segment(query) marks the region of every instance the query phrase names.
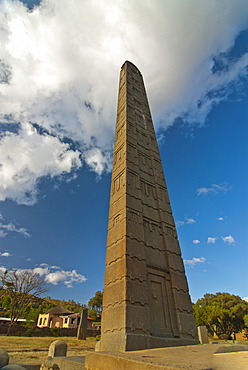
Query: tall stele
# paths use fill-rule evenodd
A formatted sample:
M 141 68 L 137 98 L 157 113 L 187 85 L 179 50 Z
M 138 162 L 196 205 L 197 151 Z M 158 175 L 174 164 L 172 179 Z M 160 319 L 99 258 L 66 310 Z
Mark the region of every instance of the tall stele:
M 126 351 L 169 346 L 188 345 L 198 343 L 197 333 L 181 253 L 171 209 L 159 152 L 142 75 L 135 65 L 128 61 L 121 67 L 119 89 L 115 143 L 110 201 L 104 289 L 101 338 L 96 350 L 105 351 Z

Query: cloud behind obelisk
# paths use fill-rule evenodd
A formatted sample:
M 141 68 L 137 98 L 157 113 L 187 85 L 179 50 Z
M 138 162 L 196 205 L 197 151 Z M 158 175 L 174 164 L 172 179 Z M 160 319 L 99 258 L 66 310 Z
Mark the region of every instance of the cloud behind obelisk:
M 125 60 L 133 61 L 144 75 L 150 103 L 156 127 L 166 128 L 180 117 L 190 125 L 202 125 L 213 105 L 227 98 L 232 88 L 242 89 L 241 81 L 247 80 L 248 53 L 243 53 L 231 61 L 228 53 L 239 33 L 248 27 L 247 15 L 248 3 L 244 0 L 232 2 L 210 0 L 206 2 L 184 1 L 103 1 L 99 2 L 72 0 L 45 0 L 30 12 L 20 1 L 3 0 L 0 5 L 0 43 L 0 115 L 3 126 L 0 142 L 0 200 L 10 198 L 21 204 L 32 204 L 37 200 L 38 180 L 46 176 L 55 177 L 70 173 L 79 168 L 85 163 L 98 174 L 110 169 L 114 130 L 119 69 Z

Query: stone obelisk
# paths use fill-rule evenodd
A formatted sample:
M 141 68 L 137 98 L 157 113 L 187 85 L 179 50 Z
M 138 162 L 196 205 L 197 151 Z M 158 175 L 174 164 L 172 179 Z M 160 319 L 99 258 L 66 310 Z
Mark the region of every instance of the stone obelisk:
M 150 111 L 142 76 L 139 70 L 130 62 L 126 61 L 121 69 L 120 77 L 115 142 L 109 216 L 102 318 L 102 332 L 100 341 L 97 349 L 101 351 L 136 350 L 148 348 L 194 344 L 198 343 L 196 328 L 179 244 L 173 218 Z

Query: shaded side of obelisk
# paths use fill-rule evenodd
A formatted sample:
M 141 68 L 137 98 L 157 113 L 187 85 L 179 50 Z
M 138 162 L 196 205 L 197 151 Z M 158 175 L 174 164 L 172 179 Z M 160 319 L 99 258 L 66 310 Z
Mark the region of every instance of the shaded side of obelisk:
M 149 348 L 194 344 L 198 343 L 196 328 L 183 264 L 167 190 L 157 143 L 143 80 L 141 73 L 132 63 L 126 61 L 122 67 L 120 75 L 115 143 L 110 201 L 103 304 L 101 339 L 97 349 L 101 351 L 134 350 Z

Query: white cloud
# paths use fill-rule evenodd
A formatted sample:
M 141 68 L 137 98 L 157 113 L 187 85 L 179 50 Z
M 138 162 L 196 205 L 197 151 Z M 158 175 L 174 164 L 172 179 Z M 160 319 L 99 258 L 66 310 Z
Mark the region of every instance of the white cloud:
M 185 222 L 183 221 L 176 221 L 176 226 L 179 227 L 185 224 Z
M 8 257 L 13 256 L 8 252 L 2 252 L 4 253 L 0 253 L 0 257 Z
M 184 1 L 160 0 L 150 2 L 139 0 L 134 2 L 106 0 L 100 2 L 72 0 L 46 0 L 32 11 L 28 11 L 23 4 L 17 1 L 5 0 L 0 3 L 0 78 L 1 120 L 10 131 L 0 138 L 0 200 L 10 198 L 21 204 L 33 204 L 37 199 L 39 179 L 45 176 L 55 177 L 78 169 L 84 160 L 98 175 L 110 169 L 115 120 L 117 90 L 119 69 L 126 59 L 135 63 L 144 75 L 155 122 L 165 128 L 172 124 L 175 118 L 182 117 L 191 124 L 202 124 L 213 105 L 226 98 L 231 84 L 236 83 L 247 77 L 248 54 L 243 55 L 235 61 L 229 62 L 228 68 L 213 74 L 214 57 L 227 58 L 225 54 L 233 45 L 235 38 L 247 25 L 248 4 L 246 0 L 237 0 L 227 4 L 225 0 L 198 2 L 191 0 Z M 221 23 L 215 14 L 221 14 Z M 30 123 L 37 124 L 35 129 Z
M 230 245 L 237 243 L 236 242 L 233 236 L 229 235 L 230 236 L 222 237 L 223 241 L 229 244 Z
M 202 257 L 197 258 L 195 257 L 194 257 L 190 260 L 184 260 L 184 264 L 189 266 L 193 268 L 195 265 L 199 264 L 204 263 L 206 262 L 206 258 Z
M 177 221 L 176 224 L 177 227 L 187 224 L 192 224 L 196 222 L 195 220 L 191 218 L 185 217 L 185 221 Z
M 99 175 L 101 175 L 104 170 L 105 169 L 110 170 L 110 153 L 108 152 L 104 153 L 98 148 L 93 148 L 89 150 L 87 150 L 84 154 L 84 158 L 89 167 Z
M 244 300 L 248 302 L 248 297 L 243 297 L 245 298 L 241 298 Z
M 0 148 L 0 156 L 2 163 L 0 174 L 0 199 L 13 198 L 17 203 L 32 204 L 36 201 L 37 193 L 37 180 L 44 176 L 50 176 L 52 177 L 71 172 L 72 168 L 78 168 L 82 165 L 79 156 L 79 152 L 70 150 L 68 144 L 62 144 L 58 138 L 47 135 L 39 135 L 37 131 L 29 123 L 24 124 L 18 134 L 9 134 L 2 138 Z
M 0 230 L 0 238 L 2 238 L 6 236 L 7 234 L 4 230 Z
M 184 218 L 186 219 L 186 224 L 192 224 L 196 222 L 194 219 L 190 218 L 186 218 L 188 217 Z
M 215 244 L 215 243 L 217 239 L 217 237 L 208 237 L 207 242 L 207 243 L 211 244 Z
M 6 223 L 2 215 L 1 214 L 0 220 L 3 222 L 0 222 L 0 238 L 3 237 L 7 236 L 8 234 L 13 232 L 16 233 L 23 235 L 25 237 L 31 237 L 31 236 L 27 229 L 22 227 L 18 227 L 12 222 Z
M 198 196 L 202 195 L 213 194 L 224 194 L 229 190 L 231 189 L 230 185 L 227 183 L 223 183 L 223 184 L 216 185 L 218 184 L 212 184 L 211 186 L 207 188 L 207 187 L 198 188 L 196 191 Z
M 80 283 L 84 282 L 88 279 L 87 278 L 81 274 L 77 273 L 76 269 L 71 271 L 66 271 L 57 266 L 50 266 L 44 263 L 39 265 L 41 266 L 33 269 L 34 272 L 44 277 L 45 282 L 50 283 L 54 285 L 59 285 L 57 284 L 61 282 L 64 284 L 69 288 L 73 287 L 73 283 Z
M 77 273 L 77 271 L 75 270 L 68 271 L 64 270 L 57 266 L 50 266 L 47 264 L 42 264 L 38 267 L 35 267 L 32 271 L 37 274 L 43 277 L 44 281 L 49 284 L 57 285 L 60 283 L 62 283 L 67 286 L 65 287 L 72 288 L 74 283 L 80 283 L 84 282 L 88 279 L 87 278 L 81 274 Z M 4 273 L 6 270 L 5 266 L 1 266 L 0 269 L 0 275 Z M 23 269 L 16 269 L 17 273 L 23 271 Z
M 4 274 L 6 270 L 7 269 L 3 266 L 1 266 L 0 269 L 0 276 Z
M 200 241 L 196 239 L 194 240 L 193 241 L 194 244 L 199 244 L 200 242 Z
M 47 268 L 37 267 L 32 270 L 37 274 L 41 276 L 45 276 L 49 274 L 50 272 L 51 271 Z
M 225 219 L 223 217 L 219 217 L 217 218 L 219 221 L 223 221 Z
M 52 272 L 46 275 L 45 280 L 45 281 L 54 285 L 57 285 L 59 281 L 60 282 L 66 280 L 66 275 L 61 271 L 54 271 L 56 272 Z

